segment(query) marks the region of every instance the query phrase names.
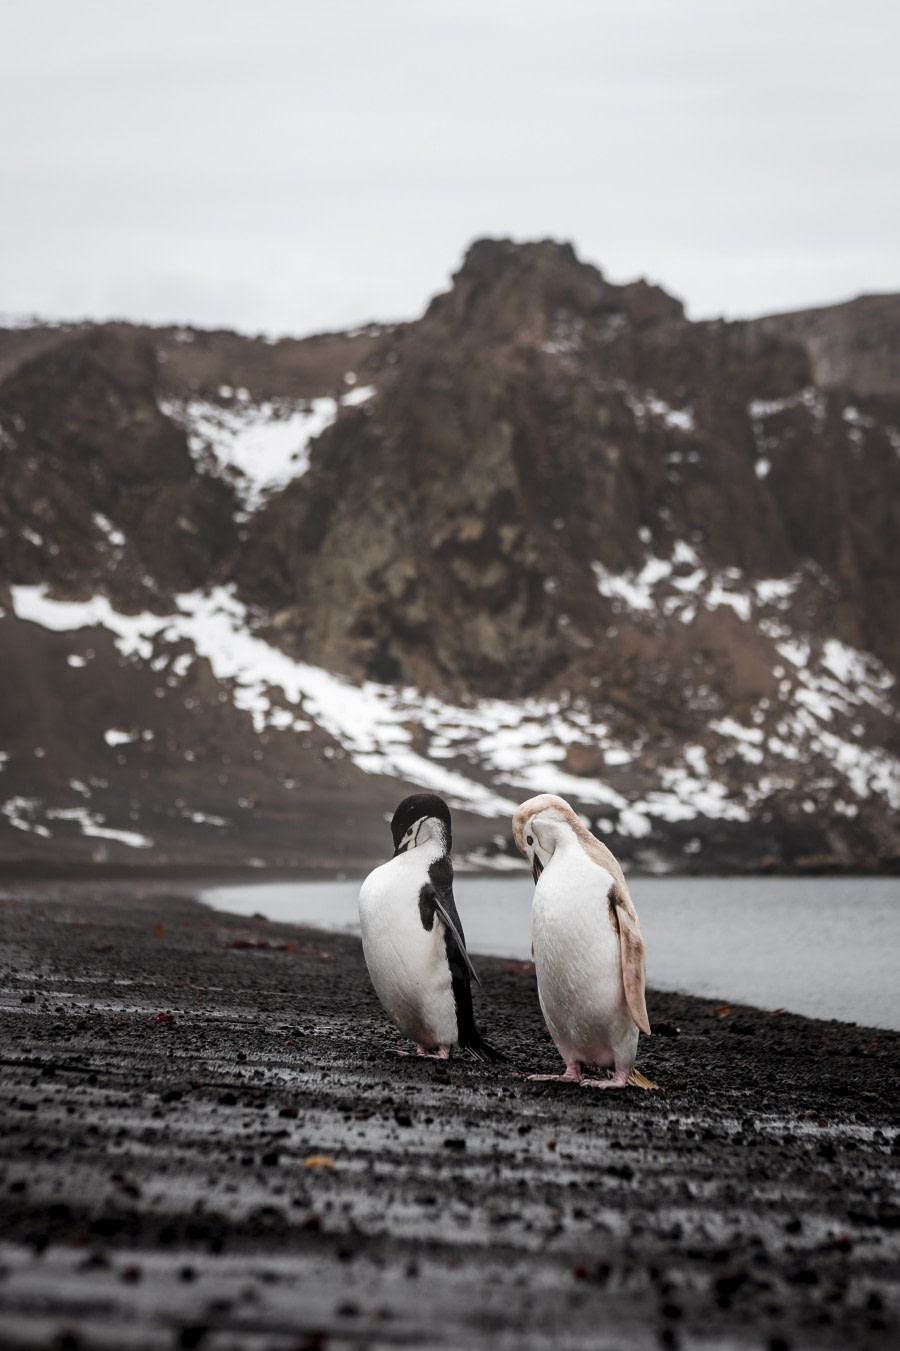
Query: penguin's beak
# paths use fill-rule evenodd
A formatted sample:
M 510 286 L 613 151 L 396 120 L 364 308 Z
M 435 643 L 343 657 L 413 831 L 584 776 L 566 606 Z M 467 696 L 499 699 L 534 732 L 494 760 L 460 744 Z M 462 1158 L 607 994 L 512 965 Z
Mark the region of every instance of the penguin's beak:
M 543 870 L 543 866 L 536 854 L 532 858 L 532 870 L 535 883 L 537 882 Z

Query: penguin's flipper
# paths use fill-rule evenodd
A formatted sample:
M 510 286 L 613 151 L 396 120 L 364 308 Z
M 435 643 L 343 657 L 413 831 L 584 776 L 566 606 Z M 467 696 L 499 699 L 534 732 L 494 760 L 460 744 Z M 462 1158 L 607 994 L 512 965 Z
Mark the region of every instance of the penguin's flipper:
M 451 975 L 452 987 L 457 1016 L 458 1043 L 481 1062 L 504 1061 L 508 1058 L 485 1038 L 475 1023 L 473 1008 L 470 975 L 481 984 L 466 950 L 463 928 L 458 913 L 453 892 L 453 871 L 450 859 L 446 857 L 434 863 L 429 870 L 429 884 L 421 890 L 420 905 L 424 915 L 432 908 L 440 916 L 444 929 L 445 947 Z
M 508 1057 L 486 1038 L 475 1023 L 468 969 L 462 960 L 462 954 L 451 933 L 446 930 L 446 947 L 451 973 L 453 992 L 457 1015 L 458 1040 L 461 1048 L 465 1048 L 474 1058 L 483 1063 L 506 1062 Z
M 435 896 L 435 906 L 448 930 L 448 937 L 452 938 L 469 972 L 479 986 L 481 986 L 481 981 L 468 955 L 462 938 L 447 911 L 442 904 L 439 898 Z
M 475 1058 L 483 1063 L 507 1061 L 507 1056 L 485 1038 L 475 1023 L 469 974 L 471 966 L 464 948 L 460 946 L 451 928 L 447 927 L 445 931 L 445 944 L 451 975 L 453 995 L 456 1008 L 459 1046 L 469 1051 Z
M 467 953 L 463 929 L 456 906 L 453 891 L 453 870 L 448 857 L 433 863 L 429 870 L 428 898 L 439 913 L 448 933 L 452 937 L 469 972 L 480 987 L 481 981 Z
M 609 891 L 609 904 L 610 916 L 619 936 L 622 976 L 626 1001 L 633 1021 L 638 1028 L 648 1036 L 651 1032 L 645 999 L 645 968 L 644 943 L 637 915 L 626 889 L 615 882 Z

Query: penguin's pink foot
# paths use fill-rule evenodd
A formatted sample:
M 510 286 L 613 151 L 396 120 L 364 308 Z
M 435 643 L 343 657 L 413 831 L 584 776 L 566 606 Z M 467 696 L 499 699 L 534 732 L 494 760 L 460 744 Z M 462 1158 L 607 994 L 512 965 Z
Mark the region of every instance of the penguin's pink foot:
M 591 1079 L 581 1079 L 581 1086 L 602 1089 L 621 1089 L 627 1087 L 628 1069 L 617 1065 L 613 1074 L 608 1078 L 599 1080 Z
M 436 1051 L 429 1051 L 427 1047 L 422 1044 L 418 1044 L 416 1048 L 418 1057 L 440 1060 L 445 1060 L 449 1059 L 450 1053 L 450 1044 L 439 1044 Z
M 565 1073 L 556 1075 L 540 1074 L 527 1075 L 528 1081 L 539 1082 L 581 1083 L 582 1079 L 581 1066 L 575 1062 L 567 1065 Z

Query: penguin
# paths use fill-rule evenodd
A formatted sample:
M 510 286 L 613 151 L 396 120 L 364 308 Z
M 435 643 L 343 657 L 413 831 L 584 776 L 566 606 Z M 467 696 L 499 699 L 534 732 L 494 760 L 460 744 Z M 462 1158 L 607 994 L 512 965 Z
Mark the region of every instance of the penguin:
M 447 1060 L 452 1046 L 460 1045 L 482 1062 L 506 1060 L 506 1056 L 484 1038 L 474 1020 L 470 977 L 478 978 L 467 953 L 464 934 L 454 900 L 450 811 L 445 801 L 434 793 L 417 793 L 401 801 L 390 824 L 395 849 L 391 859 L 373 870 L 363 882 L 359 896 L 359 912 L 364 956 L 375 991 L 385 1011 L 403 1035 L 416 1043 L 418 1055 Z
M 590 834 L 569 804 L 560 797 L 545 793 L 521 804 L 512 818 L 516 846 L 531 865 L 535 881 L 532 917 L 533 953 L 541 1008 L 550 1034 L 565 1063 L 563 1075 L 530 1075 L 530 1079 L 563 1082 L 604 1089 L 618 1089 L 630 1084 L 647 1089 L 657 1087 L 634 1069 L 640 1031 L 651 1035 L 645 1000 L 644 945 L 638 918 L 620 865 L 607 847 Z M 612 1071 L 608 1077 L 596 1079 L 582 1077 L 584 1065 Z

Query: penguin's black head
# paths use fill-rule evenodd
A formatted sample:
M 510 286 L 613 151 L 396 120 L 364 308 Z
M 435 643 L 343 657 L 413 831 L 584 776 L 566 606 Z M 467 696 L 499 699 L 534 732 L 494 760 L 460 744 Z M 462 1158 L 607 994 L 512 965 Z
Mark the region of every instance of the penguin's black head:
M 428 818 L 434 818 L 442 824 L 445 838 L 446 849 L 449 854 L 452 845 L 450 812 L 446 802 L 438 795 L 430 793 L 422 793 L 409 796 L 400 803 L 395 812 L 390 825 L 395 848 L 394 857 L 404 852 L 415 842 L 417 834 L 417 824 Z

